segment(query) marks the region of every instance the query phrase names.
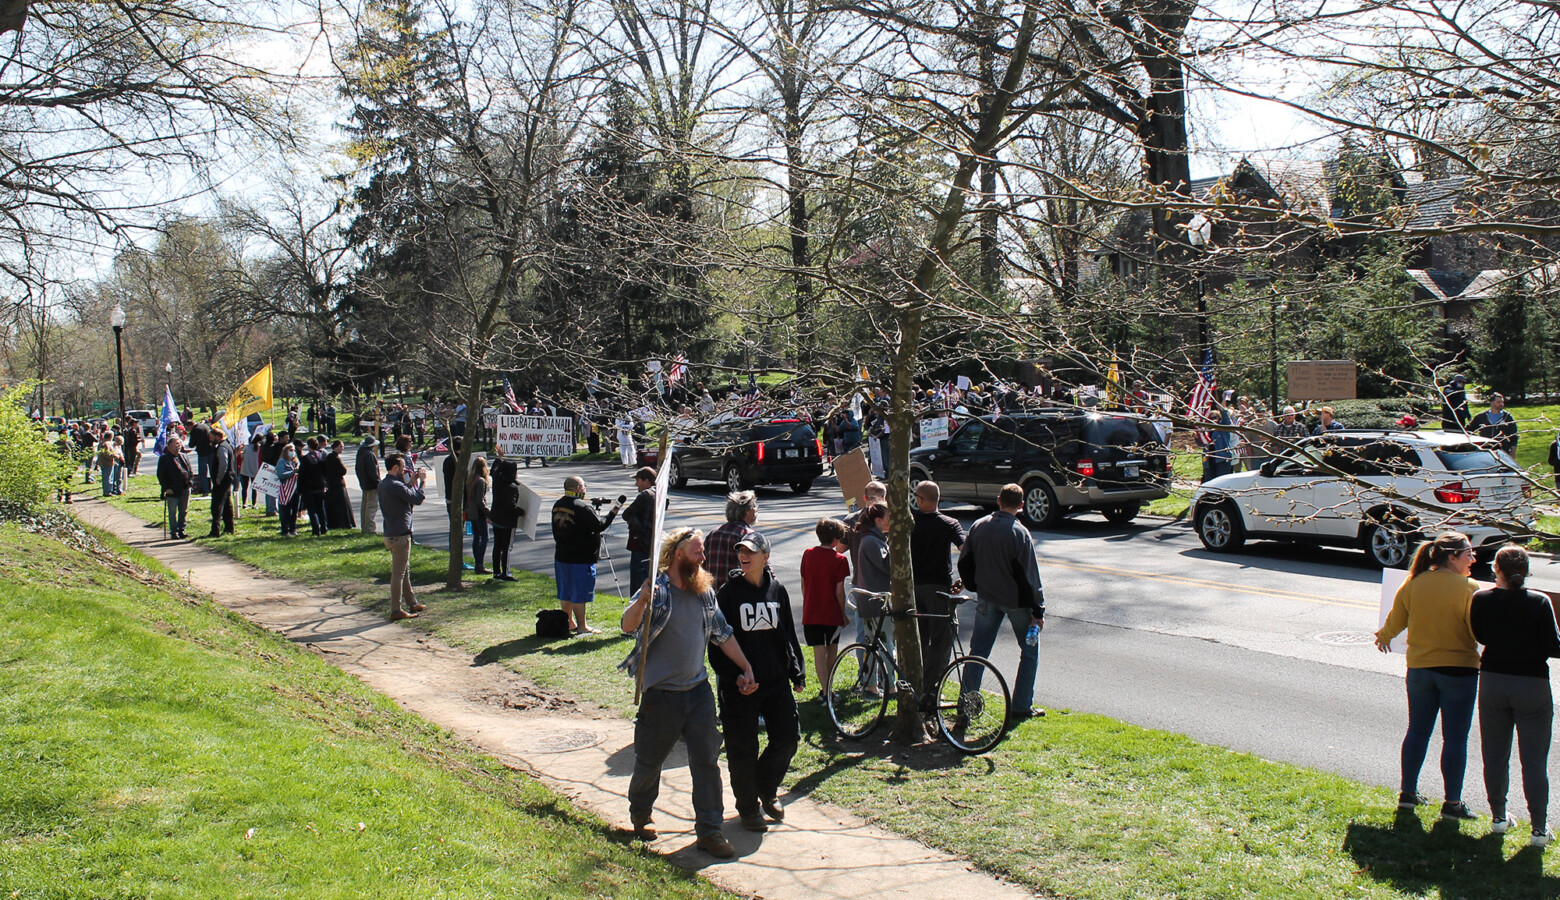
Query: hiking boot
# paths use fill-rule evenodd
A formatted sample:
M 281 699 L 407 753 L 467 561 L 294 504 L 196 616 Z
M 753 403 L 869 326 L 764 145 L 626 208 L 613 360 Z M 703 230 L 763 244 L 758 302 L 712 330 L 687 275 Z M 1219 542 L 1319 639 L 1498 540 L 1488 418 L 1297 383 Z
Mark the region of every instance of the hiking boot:
M 750 831 L 762 833 L 768 830 L 768 822 L 762 814 L 756 810 L 750 812 L 740 813 L 740 822 L 743 828 Z
M 735 855 L 734 848 L 727 838 L 720 832 L 715 832 L 698 837 L 695 845 L 697 849 L 701 850 L 718 859 L 732 859 Z
M 1399 797 L 1398 808 L 1404 810 L 1411 810 L 1420 805 L 1425 805 L 1427 801 L 1424 797 L 1416 792 L 1402 792 Z
M 1440 816 L 1444 820 L 1477 820 L 1477 815 L 1471 811 L 1463 801 L 1447 801 L 1442 804 Z
M 761 807 L 764 813 L 770 818 L 776 821 L 783 821 L 785 817 L 785 811 L 783 803 L 776 797 L 761 800 Z

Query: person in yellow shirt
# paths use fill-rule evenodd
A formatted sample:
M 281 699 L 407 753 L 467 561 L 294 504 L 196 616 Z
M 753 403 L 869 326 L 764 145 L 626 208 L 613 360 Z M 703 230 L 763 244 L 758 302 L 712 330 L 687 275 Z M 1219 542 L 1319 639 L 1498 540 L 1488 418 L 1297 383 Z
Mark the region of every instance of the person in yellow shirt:
M 1407 628 L 1407 668 L 1408 726 L 1401 750 L 1401 788 L 1398 809 L 1410 810 L 1427 802 L 1418 792 L 1418 780 L 1438 714 L 1442 722 L 1443 746 L 1440 764 L 1447 797 L 1441 808 L 1442 819 L 1465 820 L 1477 818 L 1461 799 L 1467 759 L 1467 741 L 1477 694 L 1479 659 L 1469 619 L 1471 598 L 1479 586 L 1468 576 L 1475 557 L 1469 538 L 1458 532 L 1447 532 L 1417 548 L 1408 577 L 1396 594 L 1386 622 L 1376 634 L 1376 647 L 1386 653 L 1392 639 Z

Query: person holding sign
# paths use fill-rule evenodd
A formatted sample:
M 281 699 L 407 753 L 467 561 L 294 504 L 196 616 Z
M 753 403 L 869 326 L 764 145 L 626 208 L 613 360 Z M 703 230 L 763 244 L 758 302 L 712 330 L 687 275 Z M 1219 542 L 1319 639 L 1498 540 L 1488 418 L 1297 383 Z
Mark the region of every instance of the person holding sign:
M 1376 634 L 1376 647 L 1383 653 L 1389 652 L 1391 640 L 1406 629 L 1408 633 L 1407 669 L 1408 727 L 1401 747 L 1401 788 L 1398 809 L 1410 810 L 1427 802 L 1416 787 L 1437 717 L 1441 717 L 1443 741 L 1441 769 L 1447 796 L 1441 808 L 1442 819 L 1467 820 L 1476 818 L 1461 798 L 1467 758 L 1467 743 L 1478 687 L 1479 657 L 1469 619 L 1471 599 L 1478 586 L 1468 575 L 1476 556 L 1467 535 L 1448 531 L 1417 549 L 1407 578 L 1397 592 L 1385 623 Z

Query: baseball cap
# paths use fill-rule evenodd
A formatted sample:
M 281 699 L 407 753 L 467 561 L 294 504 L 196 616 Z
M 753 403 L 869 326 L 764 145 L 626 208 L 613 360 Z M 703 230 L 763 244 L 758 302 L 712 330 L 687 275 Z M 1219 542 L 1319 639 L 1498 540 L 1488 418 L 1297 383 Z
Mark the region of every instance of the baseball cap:
M 754 552 L 771 555 L 771 546 L 769 540 L 759 532 L 750 532 L 735 545 L 738 549 L 745 547 Z

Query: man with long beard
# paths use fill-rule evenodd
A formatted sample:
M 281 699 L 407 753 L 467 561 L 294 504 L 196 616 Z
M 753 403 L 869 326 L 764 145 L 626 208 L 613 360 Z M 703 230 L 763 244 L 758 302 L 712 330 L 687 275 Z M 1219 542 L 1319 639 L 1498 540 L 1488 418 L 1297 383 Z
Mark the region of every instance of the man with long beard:
M 628 792 L 634 836 L 648 842 L 656 837 L 652 814 L 664 762 L 680 736 L 687 742 L 698 848 L 720 859 L 732 858 L 736 852 L 721 830 L 724 817 L 721 776 L 717 762 L 722 740 L 716 724 L 716 704 L 704 664 L 704 647 L 716 645 L 739 670 L 735 685 L 742 694 L 753 694 L 758 688 L 751 667 L 715 599 L 711 575 L 700 566 L 704 560 L 703 534 L 698 529 L 684 528 L 669 533 L 660 551 L 660 571 L 649 590 L 643 588 L 621 616 L 622 632 L 637 635 L 635 647 L 619 668 L 641 678 L 642 696 L 635 722 L 635 765 Z M 648 604 L 649 622 L 644 621 Z

